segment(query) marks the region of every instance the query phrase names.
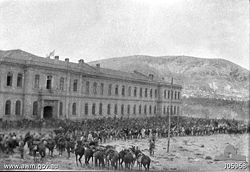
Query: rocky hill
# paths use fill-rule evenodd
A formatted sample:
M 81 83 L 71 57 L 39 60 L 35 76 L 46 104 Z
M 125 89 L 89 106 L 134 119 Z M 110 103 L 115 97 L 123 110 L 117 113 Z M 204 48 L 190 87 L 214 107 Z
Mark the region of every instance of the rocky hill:
M 135 70 L 146 74 L 153 73 L 157 77 L 167 81 L 171 81 L 171 76 L 175 77 L 174 78 L 174 82 L 179 83 L 183 85 L 183 95 L 186 97 L 197 97 L 236 100 L 249 100 L 249 71 L 246 69 L 229 61 L 222 59 L 208 59 L 185 56 L 169 56 L 159 57 L 145 56 L 139 55 L 141 56 L 132 56 L 116 58 L 112 58 L 108 59 L 90 62 L 89 64 L 93 65 L 99 63 L 101 64 L 101 67 L 119 70 L 123 71 L 132 72 Z

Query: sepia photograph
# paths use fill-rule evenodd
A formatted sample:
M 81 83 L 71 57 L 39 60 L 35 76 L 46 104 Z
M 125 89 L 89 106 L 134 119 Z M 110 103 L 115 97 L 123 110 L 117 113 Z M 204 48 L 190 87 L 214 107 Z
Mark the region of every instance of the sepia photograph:
M 245 0 L 0 0 L 0 171 L 135 171 L 188 172 L 249 171 L 250 113 L 249 81 L 250 77 L 249 40 L 250 0 Z

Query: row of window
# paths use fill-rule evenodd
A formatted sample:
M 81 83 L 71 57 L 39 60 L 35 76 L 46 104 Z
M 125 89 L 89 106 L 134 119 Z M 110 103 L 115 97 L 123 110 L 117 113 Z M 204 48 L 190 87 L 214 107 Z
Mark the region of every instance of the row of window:
M 164 90 L 164 98 L 167 99 L 176 99 L 174 100 L 178 99 L 179 101 L 180 97 L 180 92 L 176 91 Z
M 21 113 L 21 101 L 19 100 L 18 99 L 15 103 L 15 113 L 16 115 L 20 115 Z M 11 101 L 9 100 L 7 100 L 5 104 L 5 113 L 6 115 L 10 115 L 11 113 Z
M 13 73 L 12 72 L 8 72 L 7 74 L 6 83 L 7 86 L 12 87 L 13 85 Z M 15 85 L 19 88 L 22 88 L 23 76 L 23 74 L 19 73 L 18 72 L 17 79 L 17 84 Z

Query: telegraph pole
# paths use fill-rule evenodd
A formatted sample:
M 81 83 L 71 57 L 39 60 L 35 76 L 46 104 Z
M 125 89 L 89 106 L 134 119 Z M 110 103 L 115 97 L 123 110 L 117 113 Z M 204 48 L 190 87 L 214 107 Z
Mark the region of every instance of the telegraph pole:
M 173 76 L 171 79 L 171 84 L 170 99 L 170 112 L 168 118 L 169 116 L 168 130 L 168 140 L 167 151 L 169 154 L 170 140 L 170 133 L 171 123 L 172 109 L 172 105 L 173 91 L 172 92 L 173 86 Z

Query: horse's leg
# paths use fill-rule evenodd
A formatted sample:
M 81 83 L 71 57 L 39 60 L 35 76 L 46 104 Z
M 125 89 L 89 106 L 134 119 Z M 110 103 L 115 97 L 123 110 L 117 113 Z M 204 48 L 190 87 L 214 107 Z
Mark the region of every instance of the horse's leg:
M 78 167 L 78 161 L 77 163 L 78 159 L 77 156 L 78 158 L 77 154 L 75 154 L 76 158 L 76 164 Z
M 80 162 L 82 168 L 82 164 L 81 159 L 83 155 L 82 153 L 79 158 L 79 162 Z

